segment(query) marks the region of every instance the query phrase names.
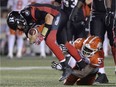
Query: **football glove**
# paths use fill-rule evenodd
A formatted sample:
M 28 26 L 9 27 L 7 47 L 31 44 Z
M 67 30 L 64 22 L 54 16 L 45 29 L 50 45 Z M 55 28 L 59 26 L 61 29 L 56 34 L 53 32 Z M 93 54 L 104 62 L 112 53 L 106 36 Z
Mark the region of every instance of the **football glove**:
M 111 19 L 113 15 L 110 9 L 107 9 L 105 18 L 105 22 L 106 26 L 109 26 L 111 22 L 112 19 Z
M 52 64 L 51 66 L 53 69 L 62 71 L 62 65 L 61 64 L 56 62 L 57 61 L 52 61 L 51 65 Z
M 38 45 L 43 41 L 45 37 L 41 34 L 39 34 L 35 42 L 36 45 Z

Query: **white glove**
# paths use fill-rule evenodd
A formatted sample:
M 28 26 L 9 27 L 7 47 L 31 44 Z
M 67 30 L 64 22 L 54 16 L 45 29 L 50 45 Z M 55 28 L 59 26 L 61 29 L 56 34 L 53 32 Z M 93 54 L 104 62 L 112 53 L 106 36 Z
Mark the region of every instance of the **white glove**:
M 53 60 L 51 67 L 56 70 L 60 70 L 61 72 L 62 68 L 61 64 L 54 61 Z

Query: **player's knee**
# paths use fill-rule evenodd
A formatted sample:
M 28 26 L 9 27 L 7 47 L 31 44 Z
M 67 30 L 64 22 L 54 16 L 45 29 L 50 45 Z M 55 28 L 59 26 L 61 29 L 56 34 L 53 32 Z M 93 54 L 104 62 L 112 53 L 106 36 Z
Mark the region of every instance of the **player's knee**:
M 45 41 L 48 46 L 55 44 L 55 39 L 49 36 L 48 36 Z

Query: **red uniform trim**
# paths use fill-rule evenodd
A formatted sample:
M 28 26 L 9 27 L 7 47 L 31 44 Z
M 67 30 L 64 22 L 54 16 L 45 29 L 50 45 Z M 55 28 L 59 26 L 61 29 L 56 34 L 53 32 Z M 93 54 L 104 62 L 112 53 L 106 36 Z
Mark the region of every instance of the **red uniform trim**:
M 54 15 L 52 16 L 57 16 L 60 12 L 52 8 L 43 6 L 41 7 L 33 7 L 33 5 L 31 10 L 32 18 L 33 16 L 34 20 L 38 20 L 35 18 L 35 8 L 36 8 L 41 11 L 44 11 L 48 13 Z
M 39 10 L 44 11 L 48 13 L 53 15 L 54 16 L 58 15 L 59 13 L 60 12 L 52 8 L 48 7 L 37 7 Z
M 37 21 L 37 19 L 35 17 L 35 8 L 33 6 L 31 9 L 31 14 L 33 18 L 33 19 Z

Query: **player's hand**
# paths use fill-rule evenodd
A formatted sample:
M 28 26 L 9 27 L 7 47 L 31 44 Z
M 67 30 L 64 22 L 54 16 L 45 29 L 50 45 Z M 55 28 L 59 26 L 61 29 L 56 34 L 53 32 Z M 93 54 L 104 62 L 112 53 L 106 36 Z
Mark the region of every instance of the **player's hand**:
M 32 28 L 28 31 L 28 35 L 29 41 L 31 44 L 35 43 L 35 42 L 37 38 L 39 33 L 38 32 L 36 28 Z
M 112 19 L 111 19 L 113 15 L 111 11 L 109 10 L 106 12 L 105 21 L 106 26 L 109 26 L 111 22 Z
M 39 34 L 35 42 L 35 44 L 39 45 L 44 39 L 45 37 L 41 34 L 39 32 Z
M 44 36 L 41 35 L 41 32 L 40 34 L 36 28 L 32 28 L 28 31 L 28 35 L 29 41 L 32 45 L 34 43 L 38 45 L 40 44 L 43 39 L 44 41 Z
M 61 64 L 54 61 L 52 61 L 51 65 L 52 63 L 51 67 L 56 70 L 60 70 L 61 72 L 62 68 Z

